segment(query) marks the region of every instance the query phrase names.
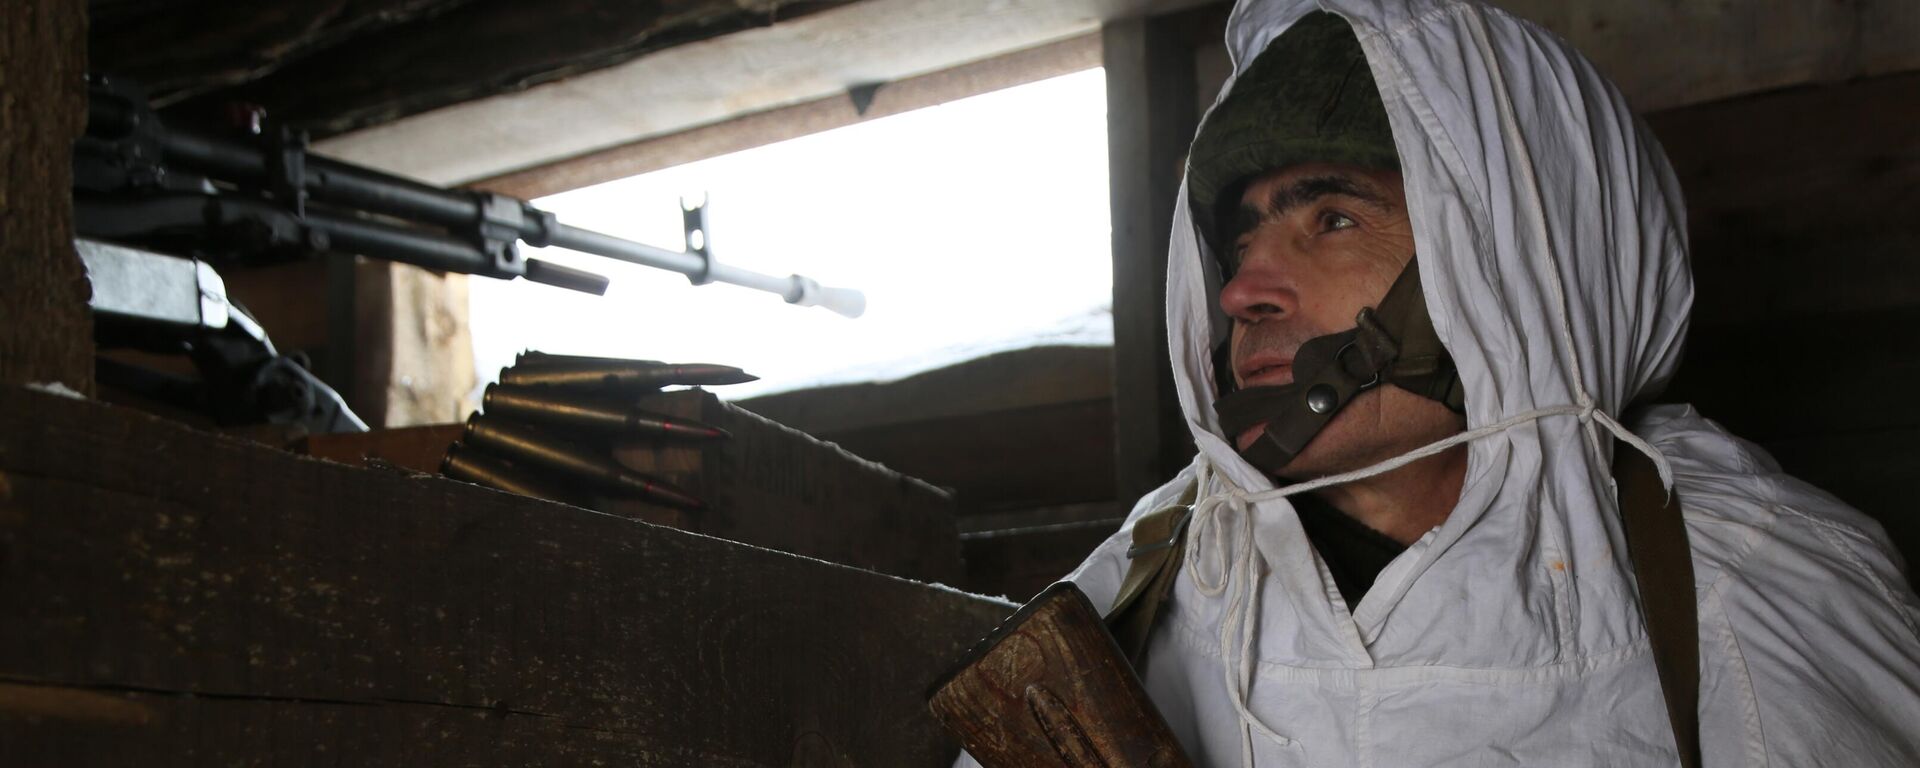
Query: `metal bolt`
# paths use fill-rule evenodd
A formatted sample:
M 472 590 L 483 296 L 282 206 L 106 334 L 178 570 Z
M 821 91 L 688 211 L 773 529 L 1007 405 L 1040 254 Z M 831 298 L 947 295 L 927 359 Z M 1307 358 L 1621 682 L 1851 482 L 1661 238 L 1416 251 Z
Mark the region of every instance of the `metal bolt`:
M 1338 396 L 1334 389 L 1326 384 L 1318 384 L 1308 390 L 1306 401 L 1308 406 L 1314 413 L 1323 414 L 1331 412 L 1338 403 Z

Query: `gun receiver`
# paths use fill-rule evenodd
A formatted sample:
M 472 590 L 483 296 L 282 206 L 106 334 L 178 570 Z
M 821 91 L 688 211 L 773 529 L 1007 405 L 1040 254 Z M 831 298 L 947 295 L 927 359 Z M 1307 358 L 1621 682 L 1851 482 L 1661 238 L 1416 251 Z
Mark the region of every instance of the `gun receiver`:
M 521 256 L 516 243 L 557 247 L 680 273 L 697 285 L 717 281 L 775 293 L 794 305 L 823 307 L 852 318 L 864 313 L 865 299 L 858 291 L 825 287 L 801 275 L 775 277 L 716 262 L 711 255 L 703 205 L 685 213 L 689 251 L 674 251 L 562 224 L 552 214 L 514 197 L 481 191 L 449 190 L 307 152 L 305 136 L 284 130 L 232 140 L 163 125 L 138 90 L 95 77 L 91 85 L 87 134 L 76 147 L 76 214 L 82 235 L 116 239 L 187 231 L 217 242 L 243 236 L 252 247 L 334 250 L 419 265 L 433 269 L 507 279 L 518 277 L 589 293 L 605 293 L 606 277 Z

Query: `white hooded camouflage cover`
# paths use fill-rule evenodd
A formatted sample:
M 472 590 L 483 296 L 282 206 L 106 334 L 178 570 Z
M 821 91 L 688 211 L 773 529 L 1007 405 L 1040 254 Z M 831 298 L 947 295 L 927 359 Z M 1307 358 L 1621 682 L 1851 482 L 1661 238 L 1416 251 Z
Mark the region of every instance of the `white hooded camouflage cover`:
M 1920 766 L 1920 608 L 1879 525 L 1835 498 L 1788 476 L 1763 452 L 1681 405 L 1622 414 L 1628 403 L 1658 391 L 1678 366 L 1692 295 L 1681 192 L 1659 147 L 1613 87 L 1560 38 L 1498 10 L 1455 0 L 1246 0 L 1231 12 L 1226 41 L 1237 71 L 1300 16 L 1323 8 L 1349 20 L 1365 50 L 1396 136 L 1427 304 L 1466 385 L 1471 444 L 1465 489 L 1454 513 L 1385 568 L 1359 605 L 1347 607 L 1304 535 L 1290 503 L 1220 435 L 1210 349 L 1228 330 L 1216 305 L 1219 277 L 1184 204 L 1177 206 L 1169 260 L 1167 323 L 1180 400 L 1200 452 L 1193 465 L 1135 507 L 1134 517 L 1172 502 L 1197 477 L 1205 484 L 1188 539 L 1187 561 L 1150 644 L 1144 682 L 1192 757 L 1205 766 L 1672 766 L 1678 761 L 1639 610 L 1610 479 L 1614 416 L 1656 450 L 1679 495 L 1694 553 L 1701 657 L 1700 724 L 1706 766 Z M 1127 565 L 1128 524 L 1071 576 L 1099 607 L 1111 604 Z

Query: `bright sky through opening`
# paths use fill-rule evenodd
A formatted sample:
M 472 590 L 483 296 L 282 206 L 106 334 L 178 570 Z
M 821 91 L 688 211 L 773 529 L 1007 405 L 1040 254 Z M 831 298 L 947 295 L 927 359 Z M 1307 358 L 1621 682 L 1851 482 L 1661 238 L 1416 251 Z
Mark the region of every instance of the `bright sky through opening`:
M 723 262 L 774 275 L 799 273 L 828 286 L 861 289 L 869 302 L 865 316 L 851 320 L 821 309 L 790 306 L 776 295 L 722 284 L 694 287 L 681 275 L 554 249 L 527 249 L 525 254 L 606 274 L 614 281 L 606 297 L 595 297 L 532 283 L 476 279 L 471 282 L 471 325 L 480 380 L 490 383 L 520 350 L 739 365 L 762 380 L 716 390 L 727 399 L 830 383 L 892 379 L 988 353 L 1046 343 L 1111 344 L 1111 270 L 1103 71 L 1094 69 L 536 200 L 565 223 L 676 250 L 684 243 L 679 198 L 708 196 L 713 252 Z

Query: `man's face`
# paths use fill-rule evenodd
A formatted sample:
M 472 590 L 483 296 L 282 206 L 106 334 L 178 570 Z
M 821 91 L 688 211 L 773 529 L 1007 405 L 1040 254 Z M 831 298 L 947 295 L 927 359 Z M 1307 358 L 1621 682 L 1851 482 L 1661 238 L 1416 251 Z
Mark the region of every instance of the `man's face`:
M 1237 236 L 1229 261 L 1235 269 L 1220 295 L 1221 308 L 1233 319 L 1230 347 L 1234 383 L 1239 387 L 1292 383 L 1291 362 L 1300 345 L 1309 339 L 1352 329 L 1360 309 L 1378 304 L 1414 254 L 1414 241 L 1399 173 L 1338 164 L 1301 164 L 1272 171 L 1256 178 L 1243 192 L 1235 225 Z M 1372 389 L 1352 400 L 1279 474 L 1295 479 L 1308 479 L 1351 470 L 1389 458 L 1463 429 L 1464 421 L 1441 404 L 1389 385 Z M 1258 426 L 1236 437 L 1237 446 L 1244 450 L 1260 432 Z

